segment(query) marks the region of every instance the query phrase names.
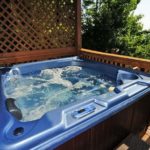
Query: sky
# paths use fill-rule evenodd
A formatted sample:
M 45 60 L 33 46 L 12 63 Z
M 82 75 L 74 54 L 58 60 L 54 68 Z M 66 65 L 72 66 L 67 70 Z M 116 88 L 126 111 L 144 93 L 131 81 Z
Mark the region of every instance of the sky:
M 136 15 L 141 14 L 145 16 L 141 19 L 142 24 L 144 25 L 144 29 L 150 29 L 150 0 L 141 0 L 141 1 L 138 5 L 136 11 L 135 9 L 135 14 L 138 14 Z

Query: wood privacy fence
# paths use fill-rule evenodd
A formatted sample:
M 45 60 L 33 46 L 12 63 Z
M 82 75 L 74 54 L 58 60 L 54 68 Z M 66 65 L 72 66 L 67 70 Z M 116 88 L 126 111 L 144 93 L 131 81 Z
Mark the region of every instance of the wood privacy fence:
M 116 65 L 123 67 L 128 67 L 132 68 L 137 67 L 142 71 L 149 72 L 150 70 L 150 61 L 148 60 L 141 59 L 123 56 L 98 52 L 89 50 L 81 49 L 81 0 L 0 0 L 0 66 L 4 66 L 11 65 L 15 63 L 19 63 L 33 61 L 44 60 L 52 58 L 64 57 L 69 56 L 79 55 L 82 59 L 88 59 Z
M 23 62 L 30 61 L 61 57 L 64 56 L 77 55 L 77 51 L 80 46 L 80 30 L 81 32 L 80 25 L 80 0 L 0 0 L 0 25 L 1 23 L 0 30 L 0 64 L 6 64 Z

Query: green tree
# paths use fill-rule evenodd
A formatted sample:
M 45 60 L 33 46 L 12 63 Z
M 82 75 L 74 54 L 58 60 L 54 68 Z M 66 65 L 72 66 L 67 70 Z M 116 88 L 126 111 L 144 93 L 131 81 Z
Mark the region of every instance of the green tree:
M 149 44 L 148 44 L 150 41 L 149 34 L 142 33 L 143 27 L 141 23 L 139 22 L 142 17 L 141 15 L 135 16 L 133 13 L 137 6 L 140 1 L 141 0 L 94 0 L 96 1 L 90 0 L 84 0 L 83 3 L 83 17 L 82 21 L 83 25 L 83 47 L 102 51 L 111 52 L 116 52 L 127 55 L 136 56 L 146 57 L 148 58 L 147 54 L 149 50 L 145 51 L 144 50 L 145 45 L 147 49 L 150 49 Z M 145 42 L 145 38 L 147 39 Z M 144 54 L 142 52 L 144 51 Z
M 140 41 L 139 44 L 137 44 L 136 50 L 134 54 L 133 52 L 133 56 L 138 57 L 140 57 L 150 59 L 150 30 L 146 31 L 142 31 L 141 33 L 138 33 L 142 35 L 141 36 L 142 38 L 138 41 Z

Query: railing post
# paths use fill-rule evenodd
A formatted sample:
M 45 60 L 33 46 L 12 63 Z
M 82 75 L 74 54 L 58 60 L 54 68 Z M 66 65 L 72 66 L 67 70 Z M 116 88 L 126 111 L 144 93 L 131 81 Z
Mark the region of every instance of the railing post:
M 76 0 L 76 43 L 77 55 L 81 54 L 80 53 L 80 50 L 82 46 L 81 30 L 81 0 Z

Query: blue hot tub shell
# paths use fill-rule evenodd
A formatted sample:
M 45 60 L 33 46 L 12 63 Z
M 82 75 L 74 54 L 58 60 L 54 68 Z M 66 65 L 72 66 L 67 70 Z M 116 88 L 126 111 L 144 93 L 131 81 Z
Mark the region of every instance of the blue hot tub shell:
M 90 128 L 101 122 L 120 111 L 137 101 L 146 94 L 150 92 L 150 75 L 121 68 L 101 63 L 84 60 L 74 57 L 70 58 L 66 58 L 39 62 L 16 65 L 10 68 L 1 68 L 0 98 L 0 149 L 4 150 L 29 149 L 53 149 Z M 68 105 L 48 112 L 41 118 L 37 120 L 28 122 L 22 122 L 15 118 L 8 110 L 6 106 L 6 98 L 3 91 L 4 87 L 3 83 L 8 72 L 11 69 L 19 68 L 22 75 L 49 68 L 62 67 L 68 66 L 71 65 L 86 67 L 87 66 L 93 69 L 98 71 L 103 72 L 116 80 L 117 85 L 115 89 L 112 93 L 107 96 L 101 95 L 102 96 L 97 96 L 74 103 Z

